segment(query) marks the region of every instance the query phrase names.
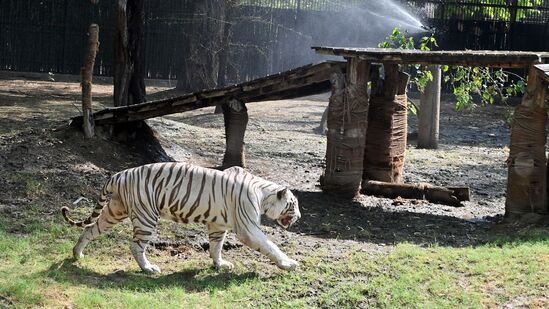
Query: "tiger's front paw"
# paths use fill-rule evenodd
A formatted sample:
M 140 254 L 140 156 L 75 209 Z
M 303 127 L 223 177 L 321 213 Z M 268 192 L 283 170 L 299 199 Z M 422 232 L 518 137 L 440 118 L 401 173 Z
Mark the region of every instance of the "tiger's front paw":
M 286 270 L 295 270 L 299 265 L 300 264 L 296 261 L 288 258 L 288 259 L 280 261 L 277 265 L 280 268 Z
M 230 262 L 225 260 L 221 260 L 219 261 L 214 263 L 216 269 L 225 269 L 230 270 L 234 269 L 234 265 Z
M 78 260 L 84 257 L 84 255 L 81 250 L 80 250 L 76 247 L 74 247 L 73 250 L 73 258 L 76 260 Z
M 159 267 L 156 265 L 150 264 L 142 268 L 143 271 L 147 273 L 161 273 L 161 271 Z

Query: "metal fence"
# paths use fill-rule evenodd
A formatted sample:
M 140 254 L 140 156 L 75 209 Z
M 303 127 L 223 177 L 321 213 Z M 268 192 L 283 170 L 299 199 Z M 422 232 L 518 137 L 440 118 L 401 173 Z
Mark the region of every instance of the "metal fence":
M 489 1 L 483 0 L 407 0 L 406 2 L 415 13 L 423 18 L 428 25 L 436 29 L 439 34 L 439 42 L 442 48 L 449 49 L 464 49 L 513 50 L 527 50 L 540 51 L 549 49 L 549 44 L 546 40 L 549 35 L 549 0 L 493 0 Z
M 425 18 L 441 20 L 465 20 L 486 21 L 515 22 L 541 24 L 545 24 L 549 16 L 549 6 L 547 1 L 543 1 L 535 0 L 531 1 L 515 0 L 490 0 L 492 1 L 481 0 L 408 0 L 407 3 L 418 9 Z
M 319 59 L 308 47 L 314 44 L 337 44 L 341 35 L 333 21 L 348 19 L 345 12 L 350 6 L 377 2 L 371 0 L 239 0 L 231 17 L 231 32 L 227 68 L 223 74 L 226 83 L 238 82 L 281 71 Z M 101 0 L 97 6 L 85 1 L 61 0 L 0 0 L 0 70 L 79 74 L 86 42 L 85 34 L 90 23 L 98 23 L 100 27 L 100 51 L 97 57 L 95 74 L 112 76 L 113 70 L 114 2 Z M 488 1 L 482 0 L 401 0 L 403 4 L 419 16 L 428 24 L 437 28 L 441 49 L 514 49 L 547 50 L 549 3 L 545 0 L 537 5 L 524 5 L 525 1 L 513 0 Z M 183 59 L 192 20 L 193 0 L 145 0 L 146 21 L 145 46 L 146 69 L 148 78 L 176 79 Z M 347 45 L 367 45 L 376 39 L 368 36 L 359 26 L 344 33 Z M 349 23 L 362 22 L 357 18 Z

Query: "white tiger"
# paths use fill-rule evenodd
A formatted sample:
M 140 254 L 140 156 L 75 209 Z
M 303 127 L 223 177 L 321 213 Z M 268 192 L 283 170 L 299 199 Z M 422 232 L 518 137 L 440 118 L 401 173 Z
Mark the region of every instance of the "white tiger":
M 234 167 L 221 171 L 180 163 L 155 163 L 125 170 L 113 175 L 104 187 L 97 206 L 89 217 L 85 221 L 76 222 L 68 217 L 68 207 L 61 208 L 63 216 L 70 224 L 85 228 L 73 250 L 75 260 L 81 257 L 86 244 L 129 216 L 133 226 L 133 241 L 130 248 L 133 255 L 142 270 L 146 272 L 160 272 L 159 267 L 150 263 L 145 254 L 147 245 L 154 237 L 159 218 L 170 219 L 177 222 L 201 222 L 207 225 L 210 245 L 209 251 L 215 267 L 232 269 L 234 264 L 221 258 L 222 245 L 228 230 L 234 231 L 241 242 L 269 257 L 279 268 L 293 270 L 298 266 L 298 262 L 290 258 L 265 236 L 259 227 L 261 214 L 265 214 L 270 218 L 277 221 L 280 226 L 287 228 L 296 222 L 301 216 L 296 197 L 286 188 L 253 175 L 238 167 Z

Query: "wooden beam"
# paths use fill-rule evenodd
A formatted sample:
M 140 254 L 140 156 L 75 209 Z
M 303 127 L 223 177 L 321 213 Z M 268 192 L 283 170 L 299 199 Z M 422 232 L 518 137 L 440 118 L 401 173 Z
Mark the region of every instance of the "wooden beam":
M 539 65 L 534 65 L 534 69 L 535 68 L 539 78 L 540 78 L 547 84 L 549 84 L 549 64 L 537 64 Z
M 108 108 L 94 114 L 95 125 L 103 125 L 121 123 L 142 120 L 165 115 L 184 112 L 211 106 L 222 105 L 235 99 L 245 103 L 272 100 L 288 99 L 326 92 L 331 89 L 330 74 L 335 70 L 345 71 L 345 62 L 330 61 L 312 65 L 305 66 L 240 84 L 218 89 L 206 90 L 172 98 L 120 107 Z M 77 117 L 72 120 L 75 125 L 82 122 L 82 117 Z
M 316 52 L 320 54 L 340 56 L 348 58 L 357 58 L 376 63 L 417 64 L 428 65 L 456 65 L 506 68 L 524 68 L 529 66 L 534 63 L 541 63 L 549 59 L 549 52 L 543 52 L 500 51 L 432 51 L 407 50 L 380 48 L 357 48 L 335 47 L 312 47 Z

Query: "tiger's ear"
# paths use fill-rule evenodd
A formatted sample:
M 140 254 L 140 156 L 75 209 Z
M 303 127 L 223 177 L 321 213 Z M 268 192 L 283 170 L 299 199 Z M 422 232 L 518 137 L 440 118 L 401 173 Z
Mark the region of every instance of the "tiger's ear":
M 281 199 L 286 196 L 288 189 L 286 188 L 283 189 L 277 192 L 277 198 L 280 199 Z

